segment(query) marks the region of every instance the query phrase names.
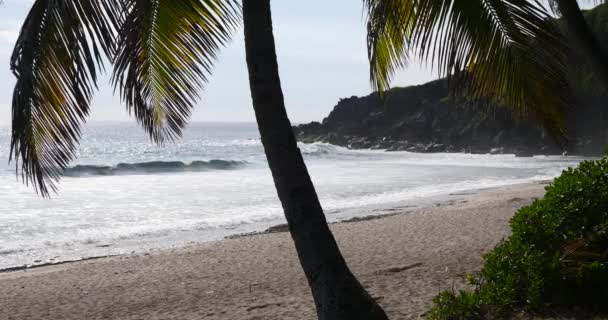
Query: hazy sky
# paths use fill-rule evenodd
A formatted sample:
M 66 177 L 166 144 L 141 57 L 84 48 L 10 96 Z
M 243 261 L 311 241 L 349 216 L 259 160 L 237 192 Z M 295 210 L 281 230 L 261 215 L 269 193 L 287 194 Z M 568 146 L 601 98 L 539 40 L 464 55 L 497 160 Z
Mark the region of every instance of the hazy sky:
M 370 91 L 366 50 L 364 20 L 361 0 L 311 0 L 305 1 L 283 0 L 273 0 L 272 4 L 275 34 L 281 78 L 288 112 L 293 122 L 298 123 L 323 119 L 340 98 L 355 95 L 367 95 Z M 232 42 L 222 52 L 211 79 L 202 95 L 202 99 L 193 113 L 193 121 L 254 121 L 247 78 L 242 33 L 240 29 Z M 0 124 L 10 124 L 10 105 L 14 81 L 9 69 L 9 58 L 20 27 L 33 1 L 29 0 L 5 0 L 0 10 L 0 67 L 0 101 Z M 100 90 L 93 100 L 91 121 L 131 121 L 119 99 L 114 96 L 105 76 L 100 84 Z M 418 65 L 414 65 L 398 74 L 393 86 L 402 86 L 424 83 L 437 77 Z

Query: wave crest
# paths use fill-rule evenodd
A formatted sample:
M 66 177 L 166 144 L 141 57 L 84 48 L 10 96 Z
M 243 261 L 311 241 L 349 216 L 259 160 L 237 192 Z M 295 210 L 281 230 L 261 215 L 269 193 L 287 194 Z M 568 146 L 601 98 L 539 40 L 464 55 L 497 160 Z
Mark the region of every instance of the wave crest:
M 312 143 L 299 143 L 298 145 L 301 151 L 304 155 L 311 156 L 322 156 L 330 154 L 349 153 L 347 152 L 351 151 L 345 148 L 334 145 L 328 143 L 318 142 Z
M 221 160 L 212 160 L 208 161 L 194 161 L 188 164 L 180 161 L 158 161 L 135 163 L 120 163 L 115 166 L 79 165 L 68 168 L 64 171 L 64 176 L 71 177 L 94 176 L 107 176 L 116 175 L 139 174 L 169 173 L 182 172 L 195 172 L 215 170 L 228 170 L 237 169 L 245 165 L 247 161 Z

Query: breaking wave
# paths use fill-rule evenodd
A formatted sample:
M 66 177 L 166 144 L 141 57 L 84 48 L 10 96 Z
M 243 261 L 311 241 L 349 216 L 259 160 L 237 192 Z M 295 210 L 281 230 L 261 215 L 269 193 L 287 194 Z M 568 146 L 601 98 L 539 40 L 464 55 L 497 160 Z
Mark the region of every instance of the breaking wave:
M 219 160 L 211 160 L 209 161 L 194 161 L 190 163 L 186 163 L 179 161 L 158 161 L 135 163 L 120 163 L 115 166 L 79 165 L 68 168 L 64 171 L 64 176 L 71 177 L 94 176 L 107 176 L 116 175 L 139 174 L 167 173 L 186 172 L 195 172 L 217 170 L 228 170 L 237 169 L 247 164 L 247 161 Z

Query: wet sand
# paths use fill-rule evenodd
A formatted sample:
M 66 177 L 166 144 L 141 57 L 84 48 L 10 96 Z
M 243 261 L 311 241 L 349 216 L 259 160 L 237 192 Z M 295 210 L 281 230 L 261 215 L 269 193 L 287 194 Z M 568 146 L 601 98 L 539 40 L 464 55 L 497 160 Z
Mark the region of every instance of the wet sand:
M 18 271 L 0 273 L 0 319 L 87 319 L 184 319 L 315 319 L 315 310 L 303 273 L 300 268 L 289 234 L 284 231 L 238 237 L 176 249 L 98 259 Z M 452 195 L 430 207 L 404 209 L 378 219 L 364 219 L 331 225 L 344 255 L 355 274 L 385 309 L 392 319 L 423 319 L 433 297 L 440 289 L 463 286 L 463 276 L 481 269 L 483 255 L 509 233 L 508 221 L 517 209 L 544 195 L 543 183 L 530 183 Z

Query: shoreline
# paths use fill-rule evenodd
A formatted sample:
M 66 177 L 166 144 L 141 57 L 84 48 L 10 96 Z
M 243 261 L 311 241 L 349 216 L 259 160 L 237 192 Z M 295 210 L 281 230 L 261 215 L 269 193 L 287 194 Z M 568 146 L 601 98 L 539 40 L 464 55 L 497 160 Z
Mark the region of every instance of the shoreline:
M 177 250 L 191 246 L 196 246 L 208 243 L 213 243 L 222 241 L 249 237 L 279 233 L 285 233 L 289 232 L 287 224 L 278 224 L 261 231 L 255 231 L 235 234 L 226 236 L 222 239 L 218 240 L 203 241 L 193 244 L 185 245 L 181 247 L 177 247 L 172 249 L 164 248 L 154 248 L 138 253 L 131 253 L 117 254 L 83 257 L 78 259 L 66 260 L 29 265 L 23 265 L 4 268 L 0 268 L 0 281 L 2 274 L 24 271 L 30 271 L 41 268 L 55 267 L 67 264 L 73 264 L 102 259 L 131 256 L 144 255 L 148 255 L 152 251 L 156 251 Z M 355 217 L 344 220 L 327 223 L 330 225 L 348 223 L 354 223 L 373 220 L 386 218 L 407 213 L 408 212 L 398 212 L 394 213 L 391 213 L 375 215 L 370 215 L 359 217 Z
M 202 243 L 172 249 L 152 250 L 148 252 L 0 273 L 0 310 L 11 310 L 10 319 L 200 319 L 314 319 L 314 307 L 289 234 L 285 232 L 273 232 Z M 355 221 L 334 223 L 330 225 L 345 257 L 356 276 L 385 309 L 392 319 L 419 319 L 426 313 L 433 297 L 440 289 L 462 288 L 464 275 L 478 271 L 482 264 L 482 256 L 509 233 L 508 221 L 516 209 L 544 195 L 544 182 L 534 182 L 482 190 L 454 193 L 436 205 L 402 209 L 383 216 Z
M 143 245 L 138 249 L 127 252 L 109 252 L 90 256 L 72 257 L 67 257 L 63 260 L 55 260 L 55 258 L 40 263 L 14 265 L 0 268 L 0 274 L 34 269 L 81 262 L 84 261 L 115 257 L 146 254 L 171 250 L 212 243 L 224 240 L 235 239 L 252 236 L 288 232 L 287 223 L 276 223 L 263 227 L 263 222 L 244 227 L 245 231 L 235 232 L 238 228 L 228 228 L 224 230 L 215 230 L 215 237 L 210 233 L 201 235 L 201 240 L 178 242 L 180 241 L 171 241 L 171 245 L 156 247 L 147 247 Z M 349 208 L 342 211 L 329 210 L 325 212 L 329 225 L 348 223 L 353 223 L 386 218 L 397 215 L 409 213 L 413 211 L 431 207 L 438 207 L 444 205 L 452 205 L 458 201 L 460 197 L 475 195 L 481 192 L 513 187 L 519 185 L 537 184 L 546 185 L 553 180 L 539 180 L 520 183 L 464 190 L 448 193 L 426 196 L 401 202 L 396 202 L 388 206 L 381 205 L 365 209 L 368 214 L 362 215 L 349 216 L 332 221 L 332 215 L 337 213 L 352 212 L 362 212 L 364 209 L 356 210 Z M 114 247 L 113 243 L 101 245 L 96 245 L 95 248 L 105 248 Z M 201 233 L 194 231 L 182 232 L 188 234 Z M 192 240 L 193 236 L 189 235 L 185 239 Z M 157 240 L 151 243 L 161 243 Z

